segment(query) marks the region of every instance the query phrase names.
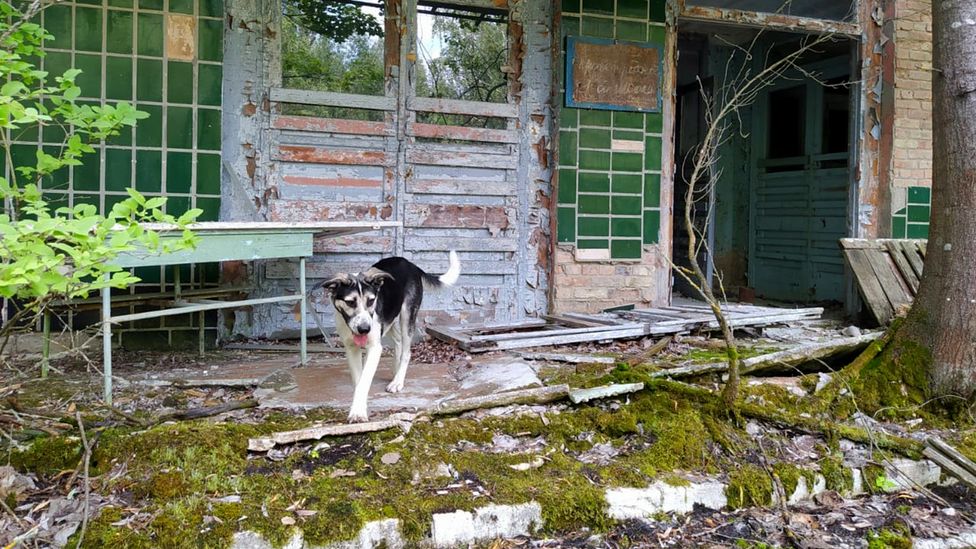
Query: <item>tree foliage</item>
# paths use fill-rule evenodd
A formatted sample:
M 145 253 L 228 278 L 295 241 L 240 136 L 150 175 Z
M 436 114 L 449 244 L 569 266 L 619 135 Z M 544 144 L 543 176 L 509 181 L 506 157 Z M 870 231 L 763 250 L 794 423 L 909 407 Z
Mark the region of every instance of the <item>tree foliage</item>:
M 356 35 L 378 37 L 383 35 L 383 29 L 379 22 L 371 15 L 362 11 L 358 6 L 329 0 L 283 0 L 284 13 L 288 17 L 298 20 L 303 28 L 335 42 L 343 42 Z
M 149 115 L 124 102 L 102 106 L 81 105 L 77 101 L 81 91 L 74 81 L 81 71 L 72 69 L 57 77 L 37 69 L 28 59 L 44 56 L 42 42 L 53 37 L 31 20 L 32 13 L 23 14 L 6 2 L 0 2 L 0 108 L 0 131 L 4 160 L 11 169 L 9 178 L 0 173 L 0 197 L 3 201 L 3 210 L 0 214 L 0 295 L 6 304 L 17 303 L 17 312 L 3 323 L 0 336 L 6 336 L 20 321 L 40 312 L 54 299 L 84 297 L 104 287 L 123 288 L 140 280 L 112 263 L 120 253 L 138 250 L 157 253 L 194 245 L 194 236 L 186 227 L 201 211 L 193 209 L 177 219 L 161 211 L 166 199 L 161 197 L 147 199 L 131 188 L 128 198 L 114 205 L 111 211 L 102 216 L 93 205 L 53 208 L 46 202 L 39 183 L 59 170 L 80 165 L 84 156 L 95 152 L 94 144 L 119 134 L 122 128 L 132 126 Z M 54 125 L 69 128 L 63 143 L 55 151 L 37 148 L 34 164 L 16 165 L 11 151 L 13 135 L 26 129 Z M 158 232 L 147 230 L 139 224 L 144 221 L 172 224 L 180 236 L 164 246 Z
M 507 76 L 504 69 L 507 59 L 507 27 L 503 24 L 482 22 L 478 24 L 465 20 L 448 17 L 438 17 L 433 24 L 433 32 L 443 43 L 439 57 L 426 59 L 423 68 L 425 74 L 418 91 L 421 95 L 486 102 L 506 102 L 508 98 Z

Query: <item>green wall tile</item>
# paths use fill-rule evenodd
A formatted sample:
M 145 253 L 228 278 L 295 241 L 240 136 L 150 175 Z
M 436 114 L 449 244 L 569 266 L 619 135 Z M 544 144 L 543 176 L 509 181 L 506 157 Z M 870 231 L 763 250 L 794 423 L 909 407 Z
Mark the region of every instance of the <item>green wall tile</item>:
M 636 112 L 615 111 L 613 114 L 613 124 L 614 128 L 644 129 L 644 114 Z
M 644 141 L 644 134 L 639 131 L 626 130 L 614 129 L 612 133 L 613 139 L 625 140 L 638 141 Z
M 133 0 L 108 0 L 108 5 L 114 7 L 120 7 L 129 8 L 133 7 Z
M 220 61 L 222 58 L 222 52 L 223 20 L 199 20 L 198 39 L 199 43 L 198 52 L 198 58 L 202 60 L 215 61 Z
M 138 0 L 139 9 L 144 10 L 162 10 L 164 5 L 164 0 Z
M 918 239 L 927 239 L 929 234 L 929 224 L 915 224 L 909 223 L 907 226 L 907 238 Z
M 625 17 L 646 20 L 648 13 L 648 0 L 617 0 L 617 13 L 618 17 Z
M 123 191 L 132 185 L 132 151 L 129 149 L 106 149 L 106 160 L 105 187 L 107 191 Z
M 127 127 L 120 130 L 117 135 L 109 137 L 106 141 L 106 144 L 116 146 L 131 146 L 133 142 L 133 136 L 135 129 L 131 127 Z
M 578 233 L 580 237 L 602 237 L 609 236 L 610 232 L 609 223 L 609 219 L 605 217 L 586 217 L 580 216 L 577 221 L 578 225 Z
M 616 38 L 622 40 L 644 42 L 646 38 L 647 25 L 641 22 L 627 21 L 617 21 Z
M 644 230 L 643 241 L 644 244 L 654 244 L 659 241 L 660 221 L 660 211 L 656 210 L 645 210 L 643 213 L 643 232 Z
M 559 164 L 565 166 L 575 166 L 577 163 L 577 132 L 564 131 L 560 131 L 559 136 Z
M 581 35 L 600 38 L 614 38 L 614 26 L 613 19 L 601 17 L 587 16 L 582 17 Z
M 102 49 L 102 17 L 103 11 L 99 8 L 89 8 L 78 6 L 75 12 L 75 49 L 82 51 L 87 51 L 100 52 Z
M 581 172 L 579 175 L 579 188 L 580 192 L 609 192 L 610 186 L 609 174 L 605 173 Z
M 576 36 L 581 34 L 581 27 L 580 18 L 575 16 L 564 16 L 561 21 L 562 32 L 563 36 Z M 565 49 L 565 45 L 563 45 L 563 49 Z
M 637 197 L 624 195 L 620 196 L 616 195 L 612 197 L 611 209 L 611 213 L 617 215 L 641 215 L 642 205 L 640 198 Z
M 611 111 L 601 110 L 580 109 L 579 112 L 579 124 L 582 126 L 611 126 Z
M 558 173 L 558 187 L 557 200 L 559 204 L 576 204 L 576 170 L 572 169 L 560 169 Z
M 582 0 L 582 12 L 587 13 L 605 15 L 614 15 L 614 0 Z
M 607 171 L 610 167 L 610 152 L 600 151 L 581 150 L 579 153 L 579 165 L 580 169 L 595 170 L 602 170 Z
M 908 207 L 908 213 L 907 218 L 908 222 L 915 222 L 928 223 L 930 219 L 930 206 L 918 206 L 911 204 Z
M 101 73 L 102 65 L 100 56 L 92 54 L 79 54 L 75 54 L 75 68 L 79 69 L 83 72 L 77 76 L 75 82 L 81 89 L 81 97 L 100 98 L 102 93 L 101 86 L 102 82 Z
M 100 205 L 100 198 L 98 195 L 86 194 L 74 194 L 74 205 L 76 206 L 80 204 L 89 204 L 94 206 L 99 209 Z
M 214 154 L 198 154 L 196 171 L 197 175 L 197 194 L 208 194 L 221 195 L 220 185 L 221 167 L 220 155 Z
M 660 138 L 652 137 L 648 137 L 645 142 L 645 159 L 644 157 L 645 168 L 649 170 L 660 170 L 662 161 L 662 141 Z
M 192 15 L 194 12 L 194 6 L 195 0 L 169 0 L 169 11 L 172 12 Z
M 611 190 L 613 193 L 634 194 L 641 194 L 643 187 L 642 175 L 630 174 L 624 174 L 614 173 L 612 176 L 612 185 Z
M 660 206 L 661 174 L 646 174 L 644 177 L 644 207 L 656 207 Z
M 615 237 L 628 237 L 641 238 L 641 219 L 637 218 L 621 218 L 613 218 L 611 222 L 611 234 Z
M 646 123 L 646 132 L 660 134 L 663 130 L 663 115 L 659 113 L 649 113 L 645 115 Z
M 594 214 L 601 214 L 605 215 L 609 213 L 610 209 L 610 197 L 603 195 L 581 195 L 578 198 L 578 209 L 579 213 Z
M 641 240 L 613 240 L 611 243 L 611 258 L 616 259 L 639 259 L 641 256 Z
M 165 206 L 166 213 L 176 216 L 181 215 L 190 209 L 190 197 L 169 196 Z
M 655 44 L 662 45 L 662 47 L 665 43 L 666 35 L 666 27 L 659 25 L 649 25 L 648 30 L 648 42 Z
M 577 246 L 581 249 L 609 249 L 609 240 L 605 239 L 578 239 Z
M 200 15 L 205 16 L 223 18 L 224 13 L 222 0 L 200 0 Z
M 212 109 L 198 109 L 197 118 L 198 118 L 197 131 L 197 148 L 202 149 L 215 150 L 219 151 L 221 147 L 221 111 Z
M 572 129 L 577 128 L 578 124 L 579 112 L 577 109 L 563 108 L 560 113 L 560 129 Z
M 63 207 L 69 207 L 69 196 L 67 193 L 59 192 L 45 192 L 43 196 L 49 207 L 49 211 L 53 213 Z
M 193 112 L 192 108 L 186 107 L 179 107 L 169 106 L 166 113 L 167 127 L 167 147 L 172 148 L 189 149 L 193 148 Z
M 199 221 L 216 221 L 219 219 L 220 203 L 220 198 L 196 198 L 196 207 L 202 209 L 203 213 L 196 219 Z
M 193 101 L 193 63 L 174 61 L 168 61 L 167 88 L 167 103 L 191 104 Z
M 163 39 L 164 19 L 162 15 L 145 13 L 139 13 L 138 19 L 137 53 L 140 55 L 153 56 L 163 56 Z
M 908 204 L 922 204 L 926 205 L 930 204 L 931 198 L 931 189 L 926 187 L 908 187 Z
M 581 0 L 562 0 L 561 6 L 562 12 L 575 13 L 579 13 L 581 10 Z
M 130 54 L 133 50 L 133 18 L 131 12 L 115 10 L 109 10 L 107 20 L 107 35 L 106 50 L 111 53 Z
M 221 106 L 222 90 L 222 67 L 218 65 L 198 64 L 198 104 L 205 105 Z
M 49 34 L 53 35 L 53 39 L 46 41 L 44 46 L 65 49 L 71 49 L 72 41 L 72 19 L 71 6 L 65 5 L 53 5 L 43 9 L 43 22 L 45 29 Z
M 136 142 L 137 146 L 158 147 L 162 145 L 162 107 L 154 105 L 138 105 L 138 109 L 149 113 L 149 117 L 140 121 L 136 126 Z
M 892 238 L 906 238 L 906 221 L 905 217 L 901 216 L 897 216 L 892 218 Z
M 192 176 L 193 170 L 191 153 L 177 152 L 167 152 L 166 183 L 166 193 L 190 194 L 192 186 Z
M 137 99 L 145 101 L 162 101 L 162 61 L 151 59 L 138 59 L 137 64 Z
M 610 149 L 611 143 L 611 134 L 609 130 L 605 129 L 585 128 L 579 129 L 579 143 L 581 147 L 589 148 Z
M 116 100 L 132 100 L 132 78 L 133 70 L 131 58 L 123 57 L 106 57 L 106 98 Z
M 83 156 L 81 160 L 82 164 L 77 166 L 72 166 L 72 186 L 74 190 L 93 191 L 98 191 L 100 188 L 100 175 L 101 171 L 100 156 L 97 152 L 89 154 Z
M 557 207 L 557 238 L 558 242 L 573 242 L 576 240 L 575 225 L 575 220 L 576 216 L 575 209 L 570 207 Z
M 638 153 L 628 153 L 616 152 L 612 154 L 612 171 L 641 172 L 642 170 L 642 155 Z
M 161 183 L 162 165 L 162 153 L 159 151 L 139 150 L 136 154 L 136 174 L 135 181 L 136 189 L 141 192 L 152 193 L 157 193 L 161 191 L 162 187 Z
M 649 12 L 651 21 L 661 22 L 665 22 L 666 18 L 666 4 L 667 0 L 650 0 L 650 8 Z

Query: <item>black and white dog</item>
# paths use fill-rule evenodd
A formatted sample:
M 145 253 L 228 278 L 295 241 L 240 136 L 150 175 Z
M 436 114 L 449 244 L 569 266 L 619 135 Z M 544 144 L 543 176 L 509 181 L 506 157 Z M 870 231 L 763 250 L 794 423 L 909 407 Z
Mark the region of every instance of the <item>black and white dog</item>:
M 345 348 L 349 368 L 355 388 L 353 400 L 348 418 L 350 422 L 367 421 L 367 396 L 381 356 L 382 346 L 381 338 L 389 332 L 394 340 L 395 350 L 394 355 L 395 373 L 394 378 L 385 389 L 394 393 L 402 390 L 411 353 L 411 343 L 415 332 L 417 315 L 423 298 L 424 285 L 436 288 L 455 284 L 460 274 L 460 263 L 456 252 L 451 251 L 449 270 L 440 276 L 428 274 L 411 262 L 401 257 L 385 258 L 374 264 L 365 272 L 353 275 L 344 273 L 338 274 L 320 285 L 330 292 L 336 312 L 336 328 Z

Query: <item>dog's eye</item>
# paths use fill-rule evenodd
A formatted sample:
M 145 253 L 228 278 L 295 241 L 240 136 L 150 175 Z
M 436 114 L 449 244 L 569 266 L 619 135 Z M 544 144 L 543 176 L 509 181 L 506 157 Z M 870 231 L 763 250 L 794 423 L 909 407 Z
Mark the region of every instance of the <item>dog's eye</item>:
M 357 301 L 355 297 L 351 297 L 353 298 L 348 298 L 344 300 L 345 302 L 346 303 L 351 306 L 355 306 Z
M 372 307 L 375 301 L 375 298 L 368 298 L 366 303 L 367 307 Z

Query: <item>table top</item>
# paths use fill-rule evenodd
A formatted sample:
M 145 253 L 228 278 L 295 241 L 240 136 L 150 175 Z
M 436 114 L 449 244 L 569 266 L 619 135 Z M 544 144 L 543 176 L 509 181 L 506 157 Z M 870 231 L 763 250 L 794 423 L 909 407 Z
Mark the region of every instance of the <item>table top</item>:
M 120 254 L 114 263 L 123 268 L 242 260 L 246 261 L 281 258 L 310 257 L 313 253 L 313 242 L 315 238 L 330 238 L 375 230 L 400 227 L 400 222 L 388 221 L 331 222 L 205 222 L 192 224 L 187 227 L 197 236 L 198 243 L 195 249 L 187 249 L 165 254 L 152 254 L 137 250 Z M 146 223 L 141 225 L 146 229 L 158 231 L 162 240 L 180 237 L 174 225 Z

